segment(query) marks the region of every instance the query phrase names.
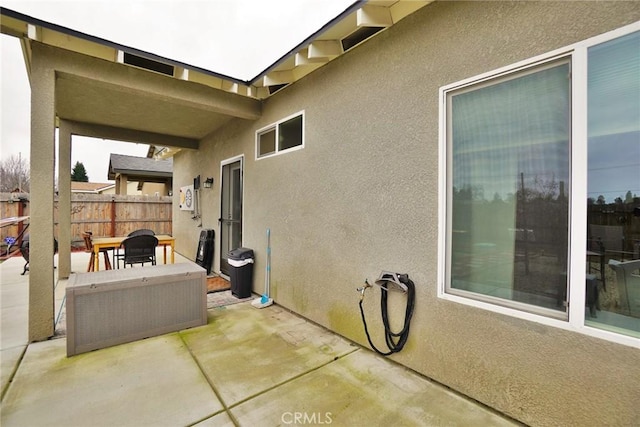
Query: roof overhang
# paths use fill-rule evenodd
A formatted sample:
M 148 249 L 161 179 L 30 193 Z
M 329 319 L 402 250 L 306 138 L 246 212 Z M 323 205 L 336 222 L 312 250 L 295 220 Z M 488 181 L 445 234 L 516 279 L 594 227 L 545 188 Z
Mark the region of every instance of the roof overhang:
M 257 97 L 262 99 L 266 98 L 286 86 L 298 80 L 363 43 L 413 13 L 435 0 L 369 0 L 355 2 L 343 12 L 252 79 L 248 83 Z
M 22 38 L 27 69 L 30 69 L 30 58 L 29 39 L 105 60 L 129 65 L 182 80 L 198 83 L 217 89 L 257 99 L 265 99 L 283 87 L 300 79 L 350 50 L 435 0 L 370 0 L 355 2 L 341 13 L 253 78 L 249 80 L 243 80 L 119 44 L 47 22 L 1 7 L 2 33 Z
M 181 149 L 197 149 L 199 141 L 233 119 L 255 120 L 261 116 L 262 100 L 342 55 L 426 5 L 433 0 L 371 0 L 355 2 L 340 14 L 252 79 L 245 81 L 122 45 L 47 22 L 4 8 L 0 8 L 1 32 L 20 39 L 28 74 L 31 81 L 33 54 L 48 54 L 51 62 L 61 63 L 63 58 L 85 64 L 87 72 L 76 72 L 76 66 L 69 69 L 55 69 L 56 77 L 55 101 L 57 119 L 73 124 L 72 134 L 115 140 L 147 143 L 159 147 L 166 147 L 156 156 L 162 158 L 170 157 Z

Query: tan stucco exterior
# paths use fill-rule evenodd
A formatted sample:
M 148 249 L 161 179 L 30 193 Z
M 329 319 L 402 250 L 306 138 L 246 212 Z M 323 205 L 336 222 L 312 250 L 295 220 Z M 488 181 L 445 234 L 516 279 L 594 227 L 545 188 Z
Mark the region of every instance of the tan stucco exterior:
M 69 176 L 72 134 L 150 143 L 182 148 L 174 159 L 173 192 L 177 202 L 180 187 L 191 184 L 196 176 L 216 178 L 212 189 L 200 189 L 200 219 L 174 205 L 173 228 L 178 252 L 194 260 L 201 229 L 213 228 L 219 236 L 221 162 L 243 155 L 244 167 L 243 245 L 256 251 L 254 290 L 261 294 L 265 278 L 266 228 L 271 229 L 271 295 L 277 303 L 366 347 L 355 288 L 386 270 L 408 273 L 417 286 L 416 306 L 407 347 L 392 359 L 523 422 L 534 425 L 635 425 L 640 417 L 640 354 L 639 349 L 580 334 L 455 303 L 437 298 L 438 248 L 439 87 L 559 48 L 640 20 L 640 2 L 435 2 L 261 102 L 254 99 L 49 46 L 34 40 L 30 43 L 29 66 L 32 91 L 31 174 L 31 250 L 29 332 L 30 341 L 44 340 L 53 334 L 53 240 L 54 132 L 56 115 L 60 120 L 60 176 Z M 302 110 L 305 118 L 305 148 L 260 160 L 255 160 L 255 131 Z M 382 342 L 378 301 L 368 294 L 364 304 L 375 342 Z M 62 247 L 69 236 L 70 215 L 60 214 L 60 239 Z M 60 274 L 68 274 L 70 253 L 61 249 Z M 392 318 L 402 318 L 403 301 L 393 300 Z M 220 242 L 216 237 L 214 270 L 219 270 Z M 60 182 L 60 191 L 70 192 L 70 183 Z
M 441 86 L 544 53 L 639 20 L 640 2 L 436 2 L 422 9 L 371 40 L 264 101 L 262 117 L 254 121 L 236 119 L 201 141 L 198 152 L 179 152 L 174 159 L 174 195 L 196 175 L 217 177 L 214 188 L 201 191 L 202 227 L 219 230 L 221 161 L 244 154 L 244 216 L 243 245 L 256 251 L 254 291 L 263 292 L 267 228 L 271 229 L 271 290 L 275 302 L 367 347 L 355 289 L 367 278 L 374 280 L 382 269 L 408 273 L 417 285 L 416 306 L 407 347 L 392 359 L 523 422 L 535 425 L 636 425 L 640 417 L 640 352 L 635 348 L 438 299 L 437 292 L 438 188 L 438 91 Z M 305 148 L 289 153 L 255 161 L 255 131 L 301 110 L 305 115 Z M 174 204 L 173 219 L 178 251 L 194 260 L 200 226 Z M 366 309 L 375 340 L 382 341 L 378 301 L 367 295 Z M 399 303 L 392 314 L 402 320 L 404 306 Z M 214 270 L 218 268 L 219 245 L 217 241 Z
M 47 58 L 35 55 L 32 60 L 31 77 L 31 135 L 30 158 L 31 199 L 30 260 L 38 260 L 37 264 L 31 261 L 29 280 L 29 339 L 32 341 L 45 339 L 53 335 L 54 297 L 53 276 L 53 257 L 54 249 L 53 232 L 54 172 L 55 146 L 54 142 L 55 118 L 55 73 L 49 66 Z
M 32 204 L 30 242 L 29 340 L 36 341 L 47 339 L 53 335 L 54 316 L 53 209 L 55 158 L 59 155 L 61 159 L 58 173 L 62 176 L 70 176 L 70 158 L 72 135 L 78 135 L 171 146 L 190 151 L 198 147 L 198 139 L 235 116 L 257 118 L 260 108 L 259 101 L 204 87 L 191 82 L 186 82 L 58 48 L 32 40 L 28 57 L 31 88 L 31 200 Z M 58 236 L 61 247 L 70 244 L 70 211 L 61 209 L 59 219 L 62 233 Z M 66 277 L 70 272 L 70 251 L 66 248 L 60 252 L 60 277 Z M 55 153 L 55 139 L 56 117 L 61 130 L 61 144 L 59 153 Z M 70 196 L 70 183 L 61 182 L 61 189 Z
M 58 206 L 59 212 L 71 212 L 71 143 L 72 145 L 71 127 L 68 122 L 61 120 L 59 126 L 59 130 L 58 139 L 59 143 L 58 158 L 58 191 L 59 197 Z M 58 278 L 68 278 L 71 272 L 71 245 L 59 245 L 58 270 Z M 58 229 L 58 236 L 59 240 L 64 242 L 71 241 L 71 222 L 70 221 L 60 221 Z

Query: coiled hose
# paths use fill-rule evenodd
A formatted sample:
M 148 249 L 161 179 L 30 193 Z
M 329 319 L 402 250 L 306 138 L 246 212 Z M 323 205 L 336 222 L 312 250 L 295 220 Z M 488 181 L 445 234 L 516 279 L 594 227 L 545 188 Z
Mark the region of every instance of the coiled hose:
M 389 351 L 385 352 L 378 349 L 373 343 L 370 336 L 367 325 L 363 308 L 363 298 L 360 299 L 359 306 L 365 332 L 369 343 L 374 351 L 381 355 L 386 356 L 396 353 L 402 350 L 409 336 L 410 324 L 414 309 L 415 299 L 415 283 L 406 275 L 399 275 L 399 280 L 407 286 L 407 304 L 405 312 L 404 326 L 400 332 L 394 333 L 391 329 L 388 316 L 388 290 L 381 286 L 381 306 L 382 318 L 385 330 L 385 340 Z

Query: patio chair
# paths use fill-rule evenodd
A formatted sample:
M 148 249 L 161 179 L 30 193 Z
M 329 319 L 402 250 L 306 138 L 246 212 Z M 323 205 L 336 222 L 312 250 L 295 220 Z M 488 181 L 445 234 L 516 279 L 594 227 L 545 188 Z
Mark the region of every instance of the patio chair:
M 603 253 L 607 257 L 615 256 L 620 257 L 623 261 L 626 258 L 631 259 L 634 253 L 625 250 L 625 240 L 624 231 L 622 226 L 599 225 L 590 224 L 590 235 L 588 249 L 594 251 Z
M 640 260 L 624 261 L 618 261 L 613 259 L 609 261 L 609 266 L 615 271 L 620 299 L 620 303 L 623 309 L 626 308 L 629 316 L 640 318 Z
M 22 274 L 20 275 L 25 275 L 28 270 L 29 272 L 30 253 L 29 244 L 30 238 L 28 234 L 22 238 L 22 242 L 19 249 L 25 261 Z M 58 253 L 58 242 L 54 237 L 54 254 Z
M 156 248 L 158 244 L 158 240 L 155 236 L 149 235 L 130 236 L 122 242 L 122 246 L 124 249 L 124 256 L 123 260 L 125 269 L 127 264 L 133 266 L 133 264 L 140 264 L 151 263 L 152 265 L 156 265 Z
M 603 284 L 603 288 L 606 292 L 606 283 L 605 264 L 612 258 L 619 258 L 622 260 L 633 258 L 633 252 L 625 251 L 625 240 L 624 231 L 622 226 L 601 225 L 589 224 L 589 233 L 587 245 L 587 256 L 589 273 L 593 270 L 599 271 L 600 275 L 600 279 Z M 596 257 L 599 262 L 599 266 L 595 268 L 591 262 L 592 257 Z
M 126 236 L 129 237 L 141 235 L 148 235 L 155 236 L 155 231 L 148 229 L 139 229 L 131 232 Z M 113 248 L 113 257 L 115 261 L 116 265 L 119 270 L 120 267 L 120 260 L 124 258 L 124 253 L 120 251 L 120 248 Z
M 90 253 L 90 258 L 89 263 L 87 268 L 87 272 L 91 272 L 94 271 L 95 263 L 95 254 L 93 249 L 92 238 L 92 232 L 88 232 L 81 233 L 85 243 L 85 251 Z M 105 269 L 109 270 L 113 268 L 112 267 L 108 254 L 108 249 L 101 249 L 100 252 L 104 255 L 105 263 Z

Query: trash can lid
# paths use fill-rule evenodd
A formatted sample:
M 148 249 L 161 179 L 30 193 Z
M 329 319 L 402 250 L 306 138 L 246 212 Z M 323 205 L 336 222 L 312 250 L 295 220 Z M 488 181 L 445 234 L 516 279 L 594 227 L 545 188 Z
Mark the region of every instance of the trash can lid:
M 254 253 L 252 249 L 241 247 L 230 251 L 228 254 L 228 258 L 230 259 L 237 260 L 243 260 L 254 257 Z
M 253 258 L 247 258 L 249 259 L 241 260 L 229 259 L 228 262 L 230 266 L 235 267 L 243 267 L 247 265 L 255 263 Z

